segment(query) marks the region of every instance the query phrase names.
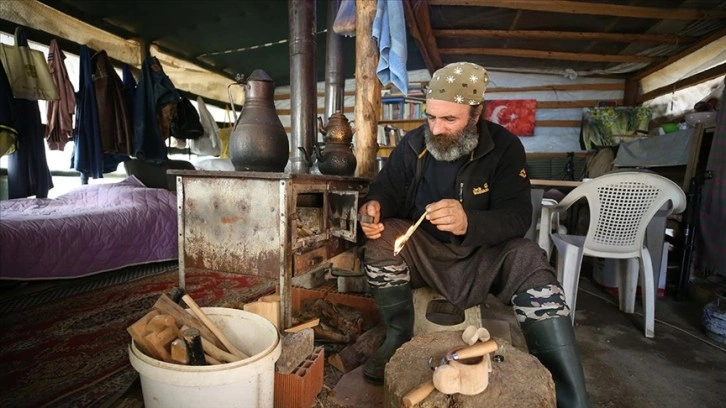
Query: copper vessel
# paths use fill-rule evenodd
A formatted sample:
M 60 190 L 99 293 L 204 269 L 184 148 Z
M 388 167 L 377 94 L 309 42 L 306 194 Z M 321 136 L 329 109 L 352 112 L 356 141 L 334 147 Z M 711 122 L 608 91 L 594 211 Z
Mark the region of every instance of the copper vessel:
M 329 118 L 327 127 L 323 126 L 322 118 L 318 117 L 318 129 L 324 137 L 325 142 L 346 143 L 352 143 L 353 136 L 354 132 L 351 127 L 347 118 L 344 114 L 339 111 L 335 111 Z
M 289 141 L 287 135 L 274 106 L 274 83 L 269 75 L 261 69 L 256 69 L 246 80 L 240 79 L 237 83 L 244 84 L 245 92 L 245 102 L 239 118 L 235 118 L 235 124 L 230 137 L 230 157 L 236 171 L 284 172 L 289 156 Z M 234 105 L 230 93 L 230 103 Z
M 354 132 L 351 127 L 347 118 L 343 113 L 337 111 L 329 117 L 327 128 L 323 126 L 322 119 L 318 118 L 319 125 L 318 129 L 324 137 L 324 143 L 315 143 L 313 147 L 319 170 L 322 174 L 348 176 L 353 175 L 356 169 L 357 161 L 352 149 L 352 141 Z

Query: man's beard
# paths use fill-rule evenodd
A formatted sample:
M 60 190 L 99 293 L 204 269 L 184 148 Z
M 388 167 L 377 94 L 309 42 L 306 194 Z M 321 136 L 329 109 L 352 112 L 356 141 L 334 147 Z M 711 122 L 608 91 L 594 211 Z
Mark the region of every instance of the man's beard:
M 427 123 L 424 130 L 426 147 L 428 151 L 436 160 L 449 162 L 454 161 L 468 154 L 478 145 L 479 136 L 477 131 L 475 118 L 470 118 L 466 127 L 462 130 L 454 134 L 433 135 Z

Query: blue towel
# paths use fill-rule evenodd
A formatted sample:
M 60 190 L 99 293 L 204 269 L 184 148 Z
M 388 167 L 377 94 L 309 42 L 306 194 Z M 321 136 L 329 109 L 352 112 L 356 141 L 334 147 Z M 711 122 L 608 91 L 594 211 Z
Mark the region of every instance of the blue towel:
M 383 86 L 392 82 L 402 93 L 407 94 L 408 77 L 406 68 L 407 50 L 405 19 L 402 0 L 378 0 L 377 9 L 371 33 L 378 43 L 379 49 L 379 63 L 377 69 L 377 75 Z

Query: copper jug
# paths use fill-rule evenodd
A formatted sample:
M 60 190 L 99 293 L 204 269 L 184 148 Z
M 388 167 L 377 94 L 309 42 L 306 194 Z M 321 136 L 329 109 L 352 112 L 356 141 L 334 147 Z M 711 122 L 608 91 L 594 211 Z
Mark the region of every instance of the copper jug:
M 284 172 L 289 156 L 289 141 L 287 135 L 274 106 L 274 83 L 269 75 L 261 69 L 256 69 L 246 80 L 242 79 L 238 81 L 244 83 L 245 93 L 245 101 L 239 119 L 235 118 L 235 124 L 230 137 L 229 148 L 231 161 L 236 171 Z M 234 105 L 230 93 L 230 103 Z

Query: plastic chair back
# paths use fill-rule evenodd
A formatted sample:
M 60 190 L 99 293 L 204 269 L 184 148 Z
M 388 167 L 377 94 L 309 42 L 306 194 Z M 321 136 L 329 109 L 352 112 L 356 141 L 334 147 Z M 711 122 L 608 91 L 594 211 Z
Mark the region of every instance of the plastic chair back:
M 660 175 L 644 172 L 619 172 L 604 175 L 583 183 L 566 196 L 558 206 L 560 212 L 584 196 L 587 200 L 590 212 L 590 222 L 584 245 L 584 255 L 609 258 L 625 258 L 637 256 L 643 244 L 646 227 L 657 211 L 670 201 L 672 212 L 681 213 L 686 207 L 686 195 L 676 183 Z

